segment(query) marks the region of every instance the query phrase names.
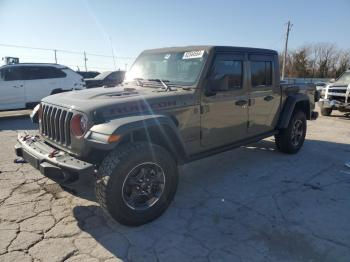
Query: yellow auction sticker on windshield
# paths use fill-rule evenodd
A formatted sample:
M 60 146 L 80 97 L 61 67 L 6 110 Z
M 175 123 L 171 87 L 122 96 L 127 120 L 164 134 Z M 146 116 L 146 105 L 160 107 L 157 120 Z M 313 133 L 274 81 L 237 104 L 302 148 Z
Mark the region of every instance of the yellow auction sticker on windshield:
M 183 59 L 187 59 L 202 58 L 205 50 L 200 50 L 196 51 L 189 51 L 184 53 L 183 58 Z

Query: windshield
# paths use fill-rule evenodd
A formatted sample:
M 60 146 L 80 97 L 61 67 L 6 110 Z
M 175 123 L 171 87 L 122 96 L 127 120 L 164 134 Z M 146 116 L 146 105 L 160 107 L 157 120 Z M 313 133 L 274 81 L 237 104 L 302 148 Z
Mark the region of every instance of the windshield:
M 125 81 L 128 82 L 137 79 L 141 80 L 158 79 L 174 84 L 183 85 L 192 85 L 196 83 L 205 62 L 207 55 L 204 50 L 197 50 L 195 51 L 190 51 L 159 53 L 145 53 L 140 55 L 135 62 L 130 70 L 126 73 L 126 77 Z
M 350 83 L 350 71 L 348 72 L 346 72 L 341 75 L 337 80 L 337 82 Z
M 102 79 L 109 75 L 111 72 L 112 71 L 105 71 L 107 72 L 103 72 L 96 76 L 95 79 Z

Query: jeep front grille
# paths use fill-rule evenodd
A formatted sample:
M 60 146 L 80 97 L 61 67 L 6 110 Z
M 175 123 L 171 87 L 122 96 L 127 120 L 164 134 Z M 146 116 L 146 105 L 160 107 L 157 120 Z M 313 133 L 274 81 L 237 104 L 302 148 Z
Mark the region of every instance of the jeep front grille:
M 70 146 L 71 142 L 70 129 L 70 123 L 73 113 L 63 108 L 49 105 L 46 104 L 42 104 L 42 109 L 41 130 L 41 134 L 52 141 L 61 144 L 65 146 Z
M 346 88 L 340 89 L 336 88 L 338 89 L 334 88 L 330 89 L 332 88 L 330 88 L 328 92 L 330 93 L 337 94 L 343 94 L 345 95 L 347 91 L 347 90 Z

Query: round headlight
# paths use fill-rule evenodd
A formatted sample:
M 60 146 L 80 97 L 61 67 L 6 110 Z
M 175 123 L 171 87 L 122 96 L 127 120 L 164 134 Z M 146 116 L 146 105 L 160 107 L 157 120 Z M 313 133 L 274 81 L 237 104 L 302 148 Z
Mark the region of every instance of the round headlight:
M 71 131 L 74 136 L 79 137 L 83 136 L 86 132 L 88 128 L 88 120 L 86 116 L 81 114 L 77 114 L 73 116 L 71 120 Z

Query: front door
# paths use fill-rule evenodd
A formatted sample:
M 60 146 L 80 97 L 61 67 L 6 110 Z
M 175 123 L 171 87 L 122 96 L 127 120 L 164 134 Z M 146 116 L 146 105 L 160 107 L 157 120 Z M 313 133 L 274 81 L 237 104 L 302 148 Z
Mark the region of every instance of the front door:
M 207 148 L 213 148 L 232 143 L 246 137 L 247 135 L 248 107 L 248 93 L 245 75 L 245 54 L 217 54 L 211 69 L 209 79 L 215 81 L 209 81 L 209 85 L 220 83 L 220 87 L 217 91 L 215 95 L 209 96 L 203 94 L 201 104 L 201 145 Z
M 25 107 L 25 95 L 24 86 L 23 75 L 21 67 L 17 66 L 11 67 L 5 67 L 0 70 L 0 110 L 14 109 L 23 108 Z
M 248 132 L 250 136 L 253 136 L 265 133 L 273 130 L 277 120 L 276 118 L 280 103 L 280 88 L 276 84 L 276 79 L 274 79 L 275 74 L 274 69 L 274 56 L 262 55 L 250 55 L 249 60 L 251 76 L 250 87 L 250 96 L 249 117 Z

